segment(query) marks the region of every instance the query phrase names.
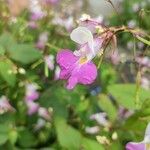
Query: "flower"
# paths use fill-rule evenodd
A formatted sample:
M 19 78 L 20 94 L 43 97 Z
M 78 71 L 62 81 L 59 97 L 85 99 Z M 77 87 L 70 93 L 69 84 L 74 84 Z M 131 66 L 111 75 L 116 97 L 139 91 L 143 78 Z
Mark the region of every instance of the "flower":
M 149 150 L 150 148 L 150 122 L 147 126 L 145 133 L 145 135 L 144 140 L 138 143 L 134 142 L 131 142 L 127 143 L 126 148 L 126 150 Z
M 100 129 L 99 130 L 99 126 L 95 126 L 91 127 L 87 127 L 85 128 L 85 132 L 89 134 L 97 134 L 98 133 Z
M 43 12 L 39 1 L 37 0 L 30 0 L 30 8 L 29 8 L 31 13 L 30 20 L 35 21 L 42 19 L 45 15 L 45 12 Z
M 26 103 L 28 110 L 28 115 L 31 115 L 37 112 L 38 112 L 39 106 L 39 104 L 32 101 L 30 101 L 26 102 Z
M 76 85 L 78 83 L 86 85 L 89 84 L 93 83 L 96 78 L 97 74 L 97 70 L 95 64 L 93 62 L 89 61 L 87 61 L 87 59 L 83 57 L 79 57 L 74 55 L 72 51 L 65 49 L 58 52 L 57 57 L 57 62 L 59 65 L 61 70 L 60 73 L 60 79 L 68 80 L 67 87 L 67 89 L 73 89 Z
M 40 34 L 38 41 L 36 44 L 36 47 L 40 49 L 44 49 L 48 40 L 48 33 L 46 32 L 44 32 Z
M 43 118 L 47 120 L 50 120 L 51 119 L 51 115 L 49 111 L 45 108 L 44 107 L 40 107 L 38 110 L 38 115 Z
M 101 37 L 93 37 L 93 34 L 92 33 L 88 28 L 79 26 L 78 28 L 74 29 L 70 35 L 70 38 L 74 41 L 80 45 L 80 46 L 79 50 L 77 50 L 73 53 L 77 56 L 87 57 L 88 60 L 92 60 L 97 54 L 101 52 L 102 44 L 104 39 Z
M 53 55 L 49 55 L 44 57 L 45 62 L 50 70 L 54 70 L 54 56 Z
M 109 125 L 109 122 L 107 118 L 106 119 L 107 115 L 107 114 L 103 112 L 99 112 L 101 113 L 97 113 L 90 116 L 91 121 L 92 120 L 96 120 L 97 122 L 98 123 L 103 126 L 106 127 Z
M 45 0 L 46 4 L 50 4 L 54 5 L 58 3 L 60 1 L 58 0 Z
M 11 111 L 11 112 L 15 110 L 10 104 L 9 101 L 6 96 L 1 96 L 0 99 L 0 114 L 2 114 L 6 112 Z
M 25 99 L 27 101 L 33 101 L 39 98 L 39 93 L 37 92 L 37 88 L 38 88 L 36 84 L 32 83 L 31 84 L 27 84 L 26 86 L 26 90 Z

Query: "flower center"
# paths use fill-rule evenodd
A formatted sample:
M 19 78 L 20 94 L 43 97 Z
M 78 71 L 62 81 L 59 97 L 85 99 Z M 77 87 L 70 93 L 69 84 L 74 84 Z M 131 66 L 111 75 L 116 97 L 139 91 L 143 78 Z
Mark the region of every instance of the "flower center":
M 86 57 L 82 57 L 79 59 L 79 63 L 80 65 L 86 63 L 87 62 L 87 58 Z
M 147 143 L 146 146 L 146 150 L 150 150 L 150 143 Z

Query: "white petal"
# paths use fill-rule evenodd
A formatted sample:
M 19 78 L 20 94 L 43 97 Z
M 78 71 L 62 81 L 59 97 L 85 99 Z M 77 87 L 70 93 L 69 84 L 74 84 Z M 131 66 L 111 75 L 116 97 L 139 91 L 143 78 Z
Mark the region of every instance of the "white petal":
M 83 44 L 87 43 L 88 42 L 90 47 L 91 47 L 90 42 L 93 46 L 93 36 L 91 32 L 88 28 L 84 27 L 78 27 L 72 31 L 70 35 L 70 38 L 77 43 L 82 45 Z
M 144 142 L 145 143 L 150 143 L 150 122 L 147 126 L 145 133 Z

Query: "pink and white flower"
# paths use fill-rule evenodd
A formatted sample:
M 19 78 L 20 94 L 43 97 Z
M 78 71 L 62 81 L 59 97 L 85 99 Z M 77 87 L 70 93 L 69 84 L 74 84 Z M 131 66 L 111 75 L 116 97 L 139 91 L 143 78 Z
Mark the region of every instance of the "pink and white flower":
M 26 88 L 25 99 L 27 101 L 33 101 L 39 98 L 39 92 L 37 91 L 38 87 L 36 84 L 32 83 L 30 84 L 26 84 Z
M 9 102 L 9 101 L 6 96 L 1 96 L 0 99 L 0 114 L 2 114 L 9 111 L 12 112 L 15 110 L 11 105 Z
M 85 59 L 81 57 L 75 56 L 72 51 L 65 49 L 66 50 L 61 50 L 57 55 L 57 62 L 59 65 L 61 70 L 60 73 L 60 79 L 68 80 L 67 85 L 67 89 L 73 89 L 76 85 L 78 83 L 86 85 L 89 84 L 93 83 L 96 78 L 97 74 L 97 70 L 96 67 L 93 62 L 88 61 Z

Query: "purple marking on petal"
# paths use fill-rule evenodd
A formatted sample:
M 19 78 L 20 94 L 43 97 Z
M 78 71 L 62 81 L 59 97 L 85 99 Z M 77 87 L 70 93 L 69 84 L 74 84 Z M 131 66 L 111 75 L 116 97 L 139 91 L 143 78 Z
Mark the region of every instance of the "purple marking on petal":
M 127 143 L 126 148 L 126 150 L 146 150 L 145 145 L 144 143 L 140 143 L 131 142 Z

